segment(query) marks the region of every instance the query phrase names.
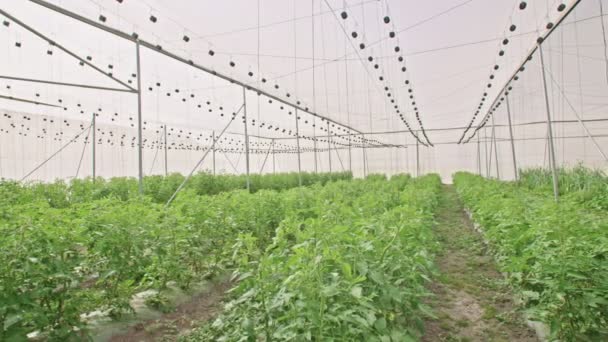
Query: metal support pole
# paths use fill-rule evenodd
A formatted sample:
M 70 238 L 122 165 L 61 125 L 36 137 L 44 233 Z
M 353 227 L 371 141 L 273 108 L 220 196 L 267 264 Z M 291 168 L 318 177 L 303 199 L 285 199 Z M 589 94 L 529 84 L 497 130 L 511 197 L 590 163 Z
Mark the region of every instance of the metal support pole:
M 301 165 L 300 143 L 299 132 L 299 124 L 298 109 L 296 108 L 295 107 L 296 135 L 297 156 L 298 166 L 298 176 L 299 186 L 302 186 Z
M 409 173 L 409 156 L 408 149 L 407 134 L 406 134 L 404 138 L 405 138 L 404 144 L 405 143 L 404 147 L 405 155 L 405 165 L 406 173 Z
M 168 176 L 168 150 L 167 131 L 167 124 L 163 125 L 164 133 L 164 162 L 165 176 Z
M 348 140 L 348 154 L 349 166 L 349 170 L 352 174 L 352 147 L 351 140 L 351 136 L 349 133 Z
M 327 134 L 328 142 L 328 154 L 329 170 L 330 174 L 332 172 L 332 168 L 331 153 L 331 142 L 330 127 L 329 120 L 327 123 L 327 128 L 328 136 Z
M 318 171 L 318 162 L 317 149 L 317 145 L 316 128 L 313 128 L 313 143 L 314 161 L 314 172 L 317 173 Z
M 484 156 L 485 170 L 486 178 L 490 178 L 489 160 L 488 153 L 489 152 L 488 149 L 487 142 L 488 144 L 487 131 L 487 127 L 484 127 Z
M 419 177 L 420 175 L 420 170 L 419 153 L 419 141 L 420 140 L 416 139 L 416 177 Z
M 489 140 L 490 147 L 489 145 L 488 167 L 488 177 L 491 178 L 492 167 L 493 159 L 492 159 L 494 154 L 493 151 L 493 144 L 494 138 L 492 133 Z M 493 133 L 493 131 L 490 132 Z
M 497 148 L 496 136 L 495 127 L 495 122 L 494 115 L 492 115 L 492 132 L 494 148 L 494 152 L 496 168 L 496 173 L 497 179 L 501 180 L 500 179 L 500 176 L 498 159 Z
M 92 115 L 92 121 L 91 125 L 92 131 L 92 174 L 93 182 L 95 182 L 96 176 L 96 116 L 94 112 Z
M 276 170 L 275 155 L 275 139 L 272 139 L 272 156 L 273 170 L 273 174 L 276 174 Z
M 243 88 L 243 98 L 244 126 L 245 142 L 246 164 L 246 186 L 248 191 L 250 191 L 250 170 L 249 149 L 249 145 L 248 126 L 247 115 L 246 94 L 246 90 L 244 86 Z
M 553 188 L 555 200 L 558 201 L 559 195 L 558 175 L 556 167 L 554 144 L 553 143 L 553 136 L 550 109 L 546 78 L 543 52 L 541 43 L 539 43 L 538 46 L 540 56 L 541 64 L 540 63 L 543 83 L 543 88 L 545 100 L 547 119 L 548 140 L 549 150 L 549 156 L 550 166 L 552 171 L 553 177 Z
M 143 194 L 143 155 L 142 132 L 142 111 L 141 88 L 141 70 L 140 51 L 140 47 L 139 40 L 136 40 L 136 59 L 137 87 L 138 109 L 137 136 L 138 140 L 138 186 L 139 194 Z
M 510 107 L 510 103 L 508 95 L 505 98 L 506 102 L 507 114 L 509 128 L 510 140 L 512 155 L 513 166 L 514 172 L 514 177 L 515 181 L 518 181 L 519 179 L 517 164 L 516 159 L 515 145 L 514 143 L 513 132 L 511 114 Z
M 362 136 L 362 148 L 363 166 L 363 173 L 364 179 L 367 175 L 367 165 L 366 154 L 365 141 L 365 137 L 362 133 L 361 138 Z
M 213 141 L 212 148 L 212 152 L 213 170 L 213 174 L 215 177 L 216 173 L 216 150 L 215 143 L 216 139 L 215 135 L 215 131 L 212 131 L 212 137 Z
M 477 134 L 477 165 L 478 173 L 481 177 L 482 176 L 481 169 L 481 161 L 480 140 L 480 136 L 481 135 Z

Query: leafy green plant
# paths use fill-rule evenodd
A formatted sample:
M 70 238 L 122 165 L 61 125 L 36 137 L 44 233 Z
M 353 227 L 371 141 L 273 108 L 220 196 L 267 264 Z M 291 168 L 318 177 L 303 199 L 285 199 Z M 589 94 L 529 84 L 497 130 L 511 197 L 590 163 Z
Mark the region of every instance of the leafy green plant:
M 337 340 L 394 341 L 414 340 L 421 331 L 423 318 L 431 314 L 421 300 L 427 293 L 425 285 L 432 270 L 432 256 L 435 244 L 430 227 L 433 223 L 433 213 L 440 188 L 440 179 L 434 175 L 412 181 L 407 177 L 397 177 L 387 182 L 383 176 L 349 182 L 338 182 L 317 190 L 310 209 L 305 212 L 289 212 L 278 228 L 269 246 L 261 252 L 254 237 L 248 234 L 242 235 L 233 247 L 232 257 L 237 267 L 233 277 L 238 281 L 237 287 L 231 290 L 232 298 L 226 305 L 225 312 L 214 321 L 184 339 L 188 341 L 301 340 Z
M 163 204 L 183 180 L 183 176 L 147 177 L 145 196 L 137 195 L 137 181 L 127 178 L 74 180 L 69 182 L 19 184 L 15 182 L 0 182 L 0 233 L 4 238 L 0 240 L 0 340 L 24 340 L 27 333 L 37 332 L 52 340 L 82 340 L 86 338 L 87 325 L 80 315 L 94 310 L 107 311 L 111 317 L 118 318 L 133 311 L 129 303 L 135 293 L 149 289 L 163 291 L 170 281 L 185 289 L 195 282 L 223 273 L 233 268 L 232 247 L 249 234 L 254 248 L 261 251 L 271 242 L 276 228 L 288 212 L 309 215 L 309 204 L 316 200 L 316 193 L 331 177 L 349 179 L 353 176 L 347 173 L 333 175 L 321 174 L 308 176 L 309 187 L 292 189 L 298 185 L 297 174 L 260 176 L 260 188 L 254 193 L 236 189 L 244 186 L 244 178 L 240 176 L 213 177 L 207 174 L 196 175 L 194 179 L 208 179 L 208 183 L 194 183 L 185 189 L 168 209 Z M 214 188 L 211 184 L 225 184 Z
M 492 247 L 503 271 L 507 272 L 510 282 L 519 292 L 526 308 L 532 317 L 550 325 L 553 340 L 605 340 L 608 336 L 608 218 L 606 211 L 592 209 L 576 197 L 562 196 L 559 202 L 554 202 L 551 191 L 540 183 L 532 182 L 530 174 L 524 178 L 522 185 L 491 180 L 465 173 L 455 173 L 454 182 L 467 207 L 472 211 L 475 221 L 479 223 Z M 596 181 L 581 181 L 577 184 L 592 184 Z

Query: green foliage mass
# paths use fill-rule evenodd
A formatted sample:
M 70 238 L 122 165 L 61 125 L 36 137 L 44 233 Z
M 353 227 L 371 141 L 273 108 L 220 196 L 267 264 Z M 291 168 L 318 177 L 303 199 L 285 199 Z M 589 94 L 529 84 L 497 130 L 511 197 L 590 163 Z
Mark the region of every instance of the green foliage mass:
M 608 210 L 608 177 L 603 171 L 590 169 L 580 165 L 571 169 L 558 169 L 558 182 L 560 194 L 581 204 L 586 207 L 604 210 Z M 520 181 L 521 185 L 534 190 L 539 190 L 552 191 L 552 174 L 550 170 L 538 168 L 521 171 Z
M 425 287 L 433 270 L 432 257 L 436 244 L 432 234 L 433 216 L 440 190 L 440 178 L 434 174 L 413 180 L 406 176 L 393 177 L 389 182 L 384 176 L 373 176 L 366 179 L 335 183 L 310 193 L 291 192 L 302 209 L 287 211 L 274 236 L 265 249 L 260 249 L 257 236 L 243 233 L 233 246 L 232 259 L 236 267 L 233 276 L 238 282 L 224 311 L 215 321 L 202 327 L 183 339 L 189 341 L 406 341 L 415 340 L 423 327 L 423 320 L 431 314 L 422 299 L 429 294 Z
M 69 183 L 59 182 L 48 184 L 22 184 L 0 181 L 0 341 L 23 341 L 27 333 L 39 331 L 51 341 L 86 340 L 86 326 L 79 315 L 96 309 L 107 310 L 113 318 L 131 312 L 129 301 L 134 293 L 151 288 L 162 290 L 170 280 L 186 289 L 194 282 L 225 272 L 233 267 L 231 247 L 242 240 L 245 235 L 255 239 L 255 247 L 261 250 L 270 242 L 278 225 L 289 212 L 308 212 L 308 203 L 301 198 L 314 199 L 316 193 L 332 180 L 353 178 L 350 173 L 304 175 L 303 183 L 311 187 L 292 189 L 298 185 L 297 173 L 253 177 L 253 194 L 241 189 L 245 187 L 243 177 L 197 175 L 169 208 L 164 208 L 164 203 L 183 179 L 180 175 L 146 178 L 146 195 L 137 197 L 137 180 L 125 178 L 86 180 L 75 180 Z
M 485 237 L 494 251 L 497 261 L 523 299 L 523 303 L 532 318 L 547 323 L 551 329 L 552 339 L 565 341 L 584 340 L 608 340 L 608 213 L 605 209 L 606 189 L 605 176 L 582 169 L 561 172 L 562 195 L 557 203 L 553 199 L 550 176 L 545 172 L 538 170 L 524 172 L 521 184 L 490 180 L 468 173 L 455 173 L 454 183 L 465 204 L 472 212 L 474 220 L 481 226 Z

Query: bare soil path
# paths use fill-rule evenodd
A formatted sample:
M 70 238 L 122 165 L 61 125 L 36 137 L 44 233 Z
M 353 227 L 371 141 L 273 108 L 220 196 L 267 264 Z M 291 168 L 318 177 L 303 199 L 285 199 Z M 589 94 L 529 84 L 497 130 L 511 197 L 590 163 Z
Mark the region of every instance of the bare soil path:
M 109 340 L 111 342 L 140 342 L 163 341 L 161 342 L 176 341 L 182 335 L 206 321 L 213 319 L 222 310 L 222 300 L 226 292 L 233 284 L 228 281 L 219 281 L 212 284 L 208 291 L 205 291 L 193 297 L 188 301 L 178 306 L 170 312 L 163 315 L 157 319 L 142 322 L 130 327 L 126 332 L 112 336 Z
M 492 256 L 488 253 L 481 237 L 474 229 L 453 186 L 444 185 L 438 211 L 435 232 L 442 246 L 441 253 L 437 258 L 437 264 L 441 274 L 430 287 L 435 296 L 428 300 L 438 318 L 426 321 L 424 334 L 422 341 L 434 342 L 451 341 L 538 341 L 534 331 L 527 327 L 512 300 L 512 296 L 493 260 Z

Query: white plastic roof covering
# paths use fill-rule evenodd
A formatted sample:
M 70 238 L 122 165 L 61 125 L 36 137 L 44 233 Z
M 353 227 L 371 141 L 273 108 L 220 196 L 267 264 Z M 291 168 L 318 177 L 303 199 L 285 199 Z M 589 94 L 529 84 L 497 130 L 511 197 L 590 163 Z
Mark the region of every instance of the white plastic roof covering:
M 577 1 L 527 1 L 527 9 L 519 10 L 519 1 L 446 0 L 440 1 L 358 0 L 235 0 L 227 1 L 105 0 L 49 0 L 55 5 L 126 33 L 138 32 L 139 37 L 171 52 L 240 81 L 335 120 L 392 147 L 372 148 L 373 142 L 365 143 L 368 172 L 416 173 L 416 142 L 396 112 L 392 99 L 424 143 L 414 106 L 434 147 L 419 146 L 420 172 L 439 172 L 446 178 L 459 169 L 487 172 L 491 149 L 484 139 L 491 136 L 490 124 L 480 131 L 479 163 L 476 137 L 464 146 L 456 144 L 466 127 L 473 116 L 484 92 L 488 93 L 476 126 L 498 93 L 550 22 L 555 23 L 561 14 L 556 8 L 563 2 L 569 6 Z M 83 130 L 83 134 L 27 179 L 51 180 L 91 175 L 90 134 L 88 128 L 92 114 L 97 114 L 97 174 L 104 177 L 137 175 L 136 129 L 138 97 L 132 93 L 80 88 L 0 79 L 0 95 L 42 102 L 59 106 L 53 107 L 0 99 L 0 177 L 20 179 Z M 144 171 L 147 175 L 164 173 L 163 126 L 168 125 L 169 171 L 187 173 L 205 152 L 195 149 L 209 147 L 212 133 L 218 134 L 243 103 L 242 88 L 147 48 L 141 48 L 142 109 L 144 125 Z M 606 112 L 608 83 L 605 43 L 600 5 L 608 10 L 608 0 L 587 0 L 581 2 L 543 45 L 550 101 L 559 166 L 583 162 L 591 166 L 606 167 L 606 162 L 575 116 L 584 119 L 596 142 L 608 153 Z M 3 1 L 0 8 L 81 57 L 91 56 L 91 63 L 136 89 L 135 44 L 26 0 Z M 9 26 L 0 26 L 0 75 L 117 88 L 126 88 L 10 21 Z M 514 84 L 510 100 L 519 167 L 547 165 L 546 124 L 527 124 L 546 121 L 545 101 L 537 52 Z M 296 147 L 294 109 L 247 90 L 247 110 L 252 157 L 251 172 L 273 172 L 272 156 L 266 157 L 266 151 L 293 151 Z M 245 169 L 242 120 L 235 120 L 217 146 L 216 163 L 217 172 L 242 173 Z M 326 123 L 300 111 L 299 135 L 318 138 L 317 170 L 329 171 Z M 513 178 L 506 110 L 504 103 L 494 115 L 500 177 Z M 331 161 L 333 170 L 349 170 L 348 147 L 332 144 Z M 314 145 L 311 139 L 300 139 L 303 171 L 314 171 Z M 274 166 L 277 172 L 298 170 L 295 153 L 276 153 Z M 363 151 L 353 137 L 352 170 L 357 175 L 363 175 Z M 333 137 L 331 141 L 347 144 L 348 137 Z M 213 168 L 210 155 L 201 169 Z M 329 129 L 336 134 L 345 134 L 334 126 Z

